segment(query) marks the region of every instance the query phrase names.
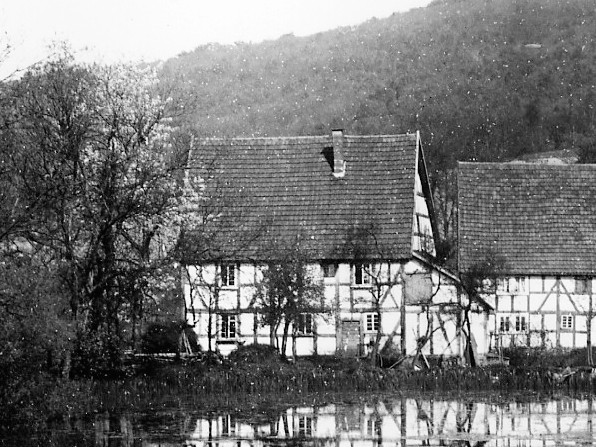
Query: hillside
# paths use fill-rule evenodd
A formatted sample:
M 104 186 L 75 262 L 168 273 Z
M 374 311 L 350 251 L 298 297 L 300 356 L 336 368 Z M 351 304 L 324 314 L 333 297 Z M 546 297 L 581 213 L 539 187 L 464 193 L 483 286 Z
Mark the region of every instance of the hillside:
M 187 123 L 201 136 L 297 135 L 326 134 L 333 127 L 340 127 L 353 134 L 392 134 L 420 130 L 433 178 L 445 239 L 454 237 L 451 229 L 453 186 L 450 171 L 457 160 L 495 161 L 546 150 L 591 147 L 596 137 L 596 42 L 593 31 L 596 13 L 593 0 L 437 0 L 428 6 L 382 19 L 373 19 L 357 27 L 343 28 L 307 37 L 285 36 L 277 40 L 257 44 L 215 45 L 204 46 L 166 62 L 163 73 L 187 97 L 195 95 L 196 106 Z

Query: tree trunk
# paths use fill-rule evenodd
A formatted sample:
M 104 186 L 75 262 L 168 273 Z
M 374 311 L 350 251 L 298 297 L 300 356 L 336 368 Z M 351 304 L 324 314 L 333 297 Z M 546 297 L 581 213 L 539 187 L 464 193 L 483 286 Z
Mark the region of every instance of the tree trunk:
M 207 335 L 208 337 L 208 351 L 209 353 L 213 352 L 212 344 L 213 336 L 212 323 L 213 317 L 212 306 L 209 306 L 208 313 Z
M 405 357 L 407 352 L 406 351 L 406 298 L 404 288 L 402 288 L 402 296 L 400 312 L 400 335 L 401 353 L 402 357 Z
M 270 345 L 276 349 L 278 349 L 277 336 L 277 332 L 279 325 L 280 324 L 272 324 L 268 327 L 270 327 Z
M 587 362 L 588 366 L 593 366 L 592 343 L 592 339 L 591 335 L 592 331 L 592 327 L 593 309 L 592 311 L 593 301 L 592 295 L 590 292 L 589 299 L 589 306 L 587 320 Z
M 213 352 L 213 348 L 212 345 L 214 337 L 217 335 L 217 327 L 215 333 L 214 333 L 213 329 L 213 321 L 214 311 L 216 316 L 219 304 L 219 288 L 216 284 L 213 288 L 210 288 L 209 297 L 208 320 L 208 352 Z
M 287 318 L 284 322 L 283 334 L 282 339 L 282 344 L 281 353 L 284 358 L 286 355 L 287 341 L 290 322 Z
M 376 314 L 379 322 L 379 326 L 375 336 L 374 342 L 372 347 L 371 356 L 371 364 L 376 366 L 379 355 L 379 348 L 380 342 L 382 335 L 382 325 L 380 305 L 377 303 Z
M 61 373 L 63 378 L 69 378 L 70 376 L 71 364 L 72 357 L 70 348 L 67 348 L 64 353 L 64 356 L 61 369 Z
M 476 362 L 475 353 L 472 345 L 472 341 L 471 324 L 469 316 L 470 308 L 468 304 L 464 310 L 465 319 L 464 323 L 468 332 L 463 331 L 466 338 L 466 350 L 469 366 L 476 367 Z

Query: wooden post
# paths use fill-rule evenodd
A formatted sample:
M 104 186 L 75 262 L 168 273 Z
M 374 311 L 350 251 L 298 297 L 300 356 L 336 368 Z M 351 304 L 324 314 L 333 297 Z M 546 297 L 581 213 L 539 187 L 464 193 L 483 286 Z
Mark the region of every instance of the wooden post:
M 405 281 L 402 287 L 402 294 L 400 314 L 400 339 L 401 337 L 400 343 L 401 353 L 402 357 L 406 355 L 406 292 Z
M 586 326 L 587 332 L 587 363 L 589 366 L 593 366 L 592 345 L 592 323 L 593 313 L 592 309 L 593 303 L 592 289 L 590 286 L 589 295 L 589 306 L 588 310 Z M 591 277 L 589 281 L 592 281 Z
M 560 329 L 561 331 L 560 322 L 561 317 L 560 312 L 560 284 L 561 278 L 557 276 L 556 279 L 556 326 L 555 324 L 556 330 L 556 345 L 559 349 L 561 345 L 560 340 Z

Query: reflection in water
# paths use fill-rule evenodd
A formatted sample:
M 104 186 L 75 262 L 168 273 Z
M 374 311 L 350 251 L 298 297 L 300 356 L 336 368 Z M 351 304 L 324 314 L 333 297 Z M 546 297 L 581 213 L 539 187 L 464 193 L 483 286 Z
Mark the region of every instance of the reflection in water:
M 591 397 L 583 400 L 567 398 L 540 402 L 513 401 L 504 403 L 487 400 L 452 400 L 384 397 L 372 398 L 364 403 L 336 403 L 323 405 L 285 408 L 274 415 L 267 416 L 254 414 L 248 416 L 241 411 L 203 415 L 196 408 L 175 416 L 166 412 L 162 415 L 122 415 L 116 417 L 105 414 L 98 414 L 94 425 L 96 446 L 159 446 L 182 445 L 190 447 L 215 447 L 303 445 L 343 447 L 390 446 L 521 446 L 584 445 L 596 442 L 593 430 L 593 402 Z

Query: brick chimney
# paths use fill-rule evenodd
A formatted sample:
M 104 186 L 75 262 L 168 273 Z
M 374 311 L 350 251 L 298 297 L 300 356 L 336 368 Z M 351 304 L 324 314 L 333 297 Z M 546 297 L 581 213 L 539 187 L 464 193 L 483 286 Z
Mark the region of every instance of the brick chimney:
M 337 178 L 341 178 L 345 175 L 346 169 L 346 163 L 343 156 L 344 136 L 342 129 L 333 129 L 332 132 L 333 166 L 333 176 Z

